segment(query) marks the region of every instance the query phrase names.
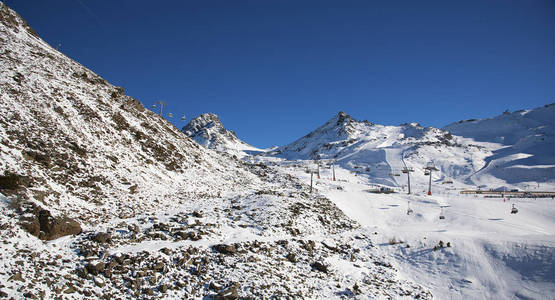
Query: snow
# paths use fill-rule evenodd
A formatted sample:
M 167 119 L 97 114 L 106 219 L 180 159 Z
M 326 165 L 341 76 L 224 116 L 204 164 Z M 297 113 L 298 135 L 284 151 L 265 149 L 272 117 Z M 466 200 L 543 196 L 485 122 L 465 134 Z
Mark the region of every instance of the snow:
M 441 299 L 549 299 L 555 295 L 555 207 L 551 198 L 491 198 L 459 194 L 463 190 L 479 187 L 486 189 L 554 190 L 555 186 L 554 105 L 506 114 L 495 118 L 457 123 L 442 129 L 421 126 L 416 123 L 388 126 L 355 120 L 342 111 L 313 132 L 288 145 L 263 151 L 248 145 L 225 129 L 215 114 L 198 116 L 185 131 L 196 143 L 154 112 L 145 110 L 140 103 L 35 37 L 20 18 L 0 3 L 3 16 L 14 16 L 15 25 L 0 18 L 1 48 L 0 75 L 0 110 L 0 175 L 12 173 L 32 178 L 32 185 L 0 195 L 0 291 L 16 299 L 38 297 L 53 298 L 65 295 L 70 298 L 107 297 L 134 299 L 149 291 L 159 298 L 209 298 L 238 282 L 240 296 L 257 298 L 290 297 L 326 299 L 353 298 L 388 299 L 436 298 Z M 51 212 L 53 216 L 66 215 L 79 221 L 84 232 L 50 241 L 39 240 L 21 228 L 21 218 L 33 218 L 34 214 L 16 206 L 25 200 Z M 83 274 L 84 268 L 98 266 L 115 263 L 114 273 Z M 431 160 L 440 169 L 432 174 L 432 196 L 426 195 L 429 177 L 422 170 Z M 314 178 L 314 191 L 310 193 L 310 170 L 319 163 L 320 179 Z M 411 175 L 411 196 L 407 192 L 404 166 L 416 170 Z M 384 185 L 396 193 L 380 194 L 368 192 Z M 94 240 L 98 233 L 109 234 L 111 241 L 103 243 Z M 215 249 L 222 244 L 233 248 L 231 255 Z M 509 213 L 513 203 L 520 211 L 516 214 Z M 332 181 L 333 164 L 337 181 Z
M 373 183 L 367 179 L 341 168 L 336 168 L 336 176 L 342 180 L 333 182 L 329 180 L 329 171 L 323 174 L 324 179 L 317 182 L 318 191 L 331 199 L 346 215 L 359 222 L 370 236 L 375 232 L 379 250 L 386 255 L 394 258 L 401 274 L 431 288 L 433 295 L 439 299 L 456 298 L 508 298 L 546 299 L 555 294 L 555 209 L 551 198 L 525 199 L 512 199 L 506 202 L 501 198 L 484 198 L 459 194 L 460 187 L 446 187 L 435 183 L 433 196 L 417 193 L 411 196 L 401 192 L 394 194 L 371 194 L 366 191 Z M 451 247 L 432 250 L 441 241 L 450 242 Z M 514 216 L 510 214 L 511 204 L 516 204 L 520 212 Z M 291 173 L 307 178 L 303 171 L 289 168 Z M 440 207 L 444 207 L 445 219 L 439 220 Z M 411 215 L 406 214 L 408 200 L 413 211 Z M 420 184 L 414 184 L 413 190 L 426 189 Z M 390 245 L 393 238 L 404 243 Z

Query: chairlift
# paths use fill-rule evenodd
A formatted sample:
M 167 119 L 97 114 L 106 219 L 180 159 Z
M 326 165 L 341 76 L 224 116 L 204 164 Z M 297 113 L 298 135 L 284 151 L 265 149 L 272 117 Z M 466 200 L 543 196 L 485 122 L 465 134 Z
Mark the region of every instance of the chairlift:
M 173 113 L 168 113 L 168 117 L 171 118 L 173 117 Z
M 394 176 L 401 176 L 400 173 L 395 173 Z
M 518 213 L 518 210 L 515 206 L 515 204 L 512 204 L 511 214 L 515 214 Z
M 186 116 L 185 115 L 181 117 L 181 120 L 184 121 L 186 120 Z
M 413 213 L 413 211 L 410 207 L 410 201 L 408 201 L 407 207 L 408 207 L 407 211 L 407 215 L 411 215 L 409 214 Z
M 439 217 L 440 221 L 441 220 L 445 219 L 443 208 L 442 206 L 441 208 L 440 214 Z
M 427 169 L 424 173 L 425 177 L 426 176 L 430 175 L 430 173 Z

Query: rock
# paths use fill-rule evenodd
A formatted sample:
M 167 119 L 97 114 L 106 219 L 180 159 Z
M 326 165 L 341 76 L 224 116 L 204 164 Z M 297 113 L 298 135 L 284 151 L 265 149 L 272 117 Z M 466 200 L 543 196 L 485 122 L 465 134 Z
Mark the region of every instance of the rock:
M 32 235 L 38 237 L 40 233 L 40 224 L 38 219 L 36 216 L 32 215 L 33 216 L 22 216 L 20 219 L 20 224 L 22 228 Z
M 234 300 L 239 298 L 238 293 L 239 284 L 233 284 L 232 286 L 217 294 L 214 298 L 214 300 Z
M 352 289 L 352 290 L 355 295 L 359 295 L 363 293 L 362 292 L 360 288 L 357 283 L 355 283 Z
M 328 267 L 324 264 L 319 262 L 315 262 L 311 264 L 312 269 L 325 273 L 328 273 Z
M 143 294 L 145 294 L 150 296 L 154 295 L 154 292 L 152 288 L 147 288 L 143 289 Z
M 130 232 L 137 233 L 139 232 L 139 227 L 135 224 L 130 224 L 132 225 L 128 225 L 127 228 Z
M 88 273 L 87 268 L 83 267 L 76 269 L 76 273 L 79 277 L 84 279 L 87 278 Z
M 104 262 L 98 261 L 94 261 L 86 265 L 86 267 L 87 271 L 93 275 L 97 275 L 105 270 L 105 266 Z
M 199 240 L 201 238 L 199 234 L 198 236 L 195 232 L 190 231 L 192 232 L 187 232 L 186 237 L 186 238 L 190 240 L 195 241 Z
M 7 298 L 8 296 L 8 294 L 1 290 L 0 291 L 0 297 L 3 298 Z
M 219 291 L 222 287 L 222 286 L 212 281 L 211 283 L 210 281 L 209 288 L 214 291 Z
M 14 173 L 11 173 L 6 171 L 4 175 L 0 175 L 0 190 L 15 190 L 21 187 L 28 187 L 30 186 L 32 181 L 29 177 L 18 175 Z
M 222 244 L 218 244 L 213 246 L 213 249 L 218 252 L 224 254 L 228 255 L 232 255 L 236 253 L 237 251 L 235 245 L 228 245 Z
M 111 236 L 109 233 L 101 232 L 102 233 L 98 233 L 92 237 L 92 240 L 98 243 L 102 244 L 111 242 Z
M 22 276 L 21 272 L 18 272 L 14 274 L 7 280 L 12 281 L 14 280 L 24 282 L 26 281 L 22 278 Z
M 193 217 L 200 218 L 204 217 L 203 216 L 203 213 L 199 211 L 195 211 L 192 213 Z
M 24 202 L 22 203 L 18 203 L 18 210 L 21 215 L 20 224 L 27 232 L 44 240 L 53 240 L 63 236 L 77 234 L 81 233 L 81 227 L 79 223 L 73 219 L 66 217 L 52 217 L 50 211 L 42 208 L 31 202 Z
M 164 284 L 161 284 L 158 288 L 158 290 L 162 293 L 166 293 L 168 289 L 168 285 Z
M 158 262 L 152 266 L 152 269 L 156 271 L 162 271 L 164 268 L 164 262 Z
M 44 240 L 53 240 L 64 236 L 71 235 L 75 235 L 81 233 L 82 229 L 79 223 L 73 219 L 66 217 L 59 217 L 53 218 L 48 210 L 42 210 L 39 214 L 39 218 L 41 233 L 38 237 Z
M 296 263 L 298 261 L 295 254 L 293 253 L 288 253 L 286 257 L 288 261 L 290 261 L 292 263 Z
M 103 287 L 107 284 L 105 282 L 102 278 L 98 277 L 94 277 L 94 281 L 95 285 L 102 288 Z
M 105 269 L 104 274 L 104 275 L 106 278 L 110 278 L 112 277 L 112 273 L 111 269 Z

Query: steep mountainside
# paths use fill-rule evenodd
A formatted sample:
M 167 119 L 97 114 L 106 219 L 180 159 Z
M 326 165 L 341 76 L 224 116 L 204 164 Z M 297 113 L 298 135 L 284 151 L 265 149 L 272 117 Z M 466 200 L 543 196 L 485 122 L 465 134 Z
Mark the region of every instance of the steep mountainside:
M 449 125 L 444 128 L 456 135 L 470 138 L 480 141 L 490 141 L 502 144 L 503 148 L 494 151 L 492 156 L 486 158 L 486 166 L 475 175 L 480 176 L 487 174 L 506 179 L 510 183 L 532 181 L 544 182 L 555 179 L 555 103 L 547 105 L 530 110 L 523 110 L 512 112 L 507 112 L 497 117 L 486 119 L 461 121 Z
M 0 74 L 0 139 L 1 175 L 19 177 L 25 182 L 27 196 L 64 213 L 89 218 L 101 213 L 104 207 L 109 207 L 110 213 L 115 215 L 136 213 L 155 205 L 154 199 L 162 200 L 169 193 L 213 194 L 236 185 L 236 178 L 249 178 L 237 168 L 228 168 L 238 162 L 228 161 L 213 153 L 205 151 L 165 120 L 143 107 L 137 100 L 125 95 L 123 88 L 110 85 L 100 77 L 52 48 L 38 37 L 22 19 L 2 5 Z
M 247 144 L 236 136 L 235 132 L 227 130 L 220 121 L 217 115 L 210 113 L 205 113 L 191 120 L 187 125 L 182 128 L 183 133 L 194 140 L 201 145 L 207 148 L 222 152 L 228 152 L 234 154 L 247 150 L 256 151 L 260 151 L 260 150 Z

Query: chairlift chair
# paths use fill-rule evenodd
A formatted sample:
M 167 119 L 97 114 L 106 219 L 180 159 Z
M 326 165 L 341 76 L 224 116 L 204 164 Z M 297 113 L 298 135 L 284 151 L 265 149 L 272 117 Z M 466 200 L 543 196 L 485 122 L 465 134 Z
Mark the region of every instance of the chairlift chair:
M 410 207 L 410 201 L 408 201 L 408 204 L 407 215 L 411 215 L 409 214 L 413 213 L 413 211 Z
M 511 214 L 515 214 L 518 213 L 518 210 L 515 206 L 515 204 L 512 204 Z
M 424 173 L 424 175 L 428 176 L 429 174 L 430 176 L 430 173 L 427 169 Z

